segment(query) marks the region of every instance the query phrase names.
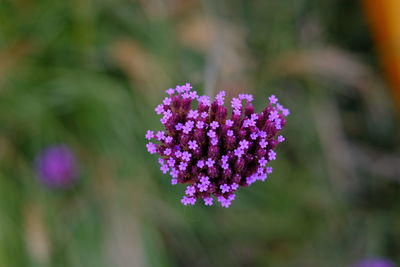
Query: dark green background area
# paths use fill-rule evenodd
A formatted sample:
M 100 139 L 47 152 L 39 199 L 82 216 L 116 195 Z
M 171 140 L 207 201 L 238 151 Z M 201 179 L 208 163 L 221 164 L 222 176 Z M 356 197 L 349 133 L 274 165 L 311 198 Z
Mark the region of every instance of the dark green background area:
M 83 0 L 65 1 L 1 0 L 0 5 L 0 267 L 37 266 L 90 266 L 348 266 L 365 257 L 381 257 L 400 262 L 400 210 L 399 131 L 367 24 L 358 1 L 317 0 L 214 1 L 202 0 Z M 231 208 L 205 207 L 199 200 L 195 207 L 185 207 L 179 202 L 185 188 L 181 185 L 171 186 L 169 177 L 159 172 L 156 157 L 146 152 L 144 134 L 147 129 L 162 129 L 153 108 L 160 102 L 166 89 L 190 81 L 197 91 L 214 95 L 219 90 L 226 90 L 229 97 L 239 93 L 253 93 L 256 110 L 261 110 L 270 94 L 275 94 L 292 111 L 283 133 L 287 140 L 277 148 L 277 160 L 271 163 L 275 171 L 266 182 L 240 189 Z M 70 188 L 53 190 L 40 183 L 34 169 L 35 156 L 46 146 L 67 143 L 75 152 L 79 166 L 79 181 Z

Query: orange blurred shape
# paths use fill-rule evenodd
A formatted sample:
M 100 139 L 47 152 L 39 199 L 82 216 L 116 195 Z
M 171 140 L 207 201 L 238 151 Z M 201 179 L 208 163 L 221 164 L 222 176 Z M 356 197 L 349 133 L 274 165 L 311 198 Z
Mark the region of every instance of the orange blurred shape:
M 400 0 L 363 0 L 364 8 L 377 44 L 379 52 L 388 81 L 389 80 L 393 93 L 395 104 L 400 112 Z

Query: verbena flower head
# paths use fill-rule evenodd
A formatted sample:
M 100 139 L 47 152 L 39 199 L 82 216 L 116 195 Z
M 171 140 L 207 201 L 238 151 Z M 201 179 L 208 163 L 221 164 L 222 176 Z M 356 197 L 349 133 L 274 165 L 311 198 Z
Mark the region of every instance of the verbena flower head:
M 249 186 L 257 181 L 265 181 L 273 168 L 267 165 L 278 157 L 274 150 L 278 143 L 283 142 L 285 138 L 278 134 L 285 125 L 286 121 L 285 117 L 289 115 L 289 110 L 280 105 L 276 96 L 270 96 L 267 105 L 261 113 L 255 113 L 252 103 L 253 96 L 249 94 L 241 94 L 231 100 L 231 111 L 224 105 L 225 91 L 219 92 L 213 101 L 207 96 L 198 96 L 197 92 L 191 90 L 192 86 L 188 83 L 166 91 L 168 95 L 155 109 L 156 113 L 162 116 L 160 120 L 166 130 L 156 132 L 149 130 L 145 136 L 150 142 L 146 145 L 149 153 L 160 155 L 159 162 L 163 173 L 169 172 L 172 177 L 171 184 L 175 185 L 178 183 L 187 185 L 184 196 L 180 201 L 185 205 L 194 205 L 198 199 L 202 199 L 205 205 L 209 206 L 213 204 L 213 196 L 224 207 L 229 207 L 234 199 L 236 190 L 242 186 Z
M 390 260 L 386 259 L 376 258 L 372 258 L 368 259 L 364 259 L 353 265 L 353 267 L 394 267 L 396 266 L 394 262 Z
M 56 145 L 47 148 L 42 151 L 38 156 L 36 160 L 36 168 L 39 176 L 42 182 L 48 186 L 55 188 L 64 187 L 70 185 L 77 177 L 77 167 L 75 157 L 73 153 L 68 146 L 64 145 Z

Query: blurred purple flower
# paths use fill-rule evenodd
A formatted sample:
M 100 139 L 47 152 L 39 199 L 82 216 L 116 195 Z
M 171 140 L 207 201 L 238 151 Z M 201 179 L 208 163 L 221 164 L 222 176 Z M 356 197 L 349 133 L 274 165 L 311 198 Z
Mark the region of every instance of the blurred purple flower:
M 360 261 L 353 265 L 351 266 L 354 267 L 394 267 L 396 266 L 394 262 L 390 260 L 386 259 L 375 258 L 372 258 L 368 259 L 364 259 Z
M 231 100 L 232 113 L 228 118 L 228 108 L 224 105 L 225 91 L 220 91 L 212 102 L 209 96 L 198 96 L 189 83 L 166 91 L 169 96 L 156 109 L 156 113 L 163 116 L 161 123 L 165 126 L 165 131 L 160 131 L 156 134 L 152 131 L 147 131 L 146 136 L 148 140 L 155 139 L 161 143 L 157 144 L 150 142 L 146 145 L 150 154 L 158 153 L 161 157 L 159 160 L 162 173 L 169 171 L 172 177 L 172 184 L 189 184 L 181 201 L 185 205 L 195 205 L 197 198 L 202 198 L 206 206 L 213 205 L 213 195 L 223 207 L 229 207 L 234 199 L 236 190 L 241 186 L 248 186 L 257 181 L 265 181 L 268 174 L 272 173 L 272 167 L 266 165 L 276 159 L 275 147 L 286 139 L 279 133 L 286 123 L 285 117 L 291 112 L 278 103 L 277 97 L 273 95 L 269 98 L 269 102 L 262 112 L 256 114 L 252 104 L 253 96 L 249 94 L 242 94 Z M 197 100 L 198 104 L 192 107 L 193 101 Z
M 36 160 L 36 168 L 41 181 L 48 186 L 55 188 L 64 187 L 72 184 L 77 177 L 77 167 L 75 157 L 73 153 L 69 147 L 65 145 L 55 145 L 47 148 L 42 151 L 38 156 Z

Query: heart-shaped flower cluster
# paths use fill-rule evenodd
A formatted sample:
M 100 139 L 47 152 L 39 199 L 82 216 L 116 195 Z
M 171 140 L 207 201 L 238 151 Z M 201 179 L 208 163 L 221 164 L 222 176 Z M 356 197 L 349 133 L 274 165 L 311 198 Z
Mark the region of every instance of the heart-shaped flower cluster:
M 265 181 L 272 171 L 272 167 L 266 165 L 276 158 L 275 146 L 286 139 L 278 134 L 286 122 L 285 117 L 289 115 L 289 110 L 280 105 L 277 98 L 273 95 L 269 97 L 269 104 L 261 113 L 255 113 L 252 103 L 253 96 L 249 94 L 241 94 L 231 100 L 231 116 L 228 117 L 228 109 L 224 105 L 225 91 L 220 91 L 212 102 L 208 96 L 199 96 L 196 91 L 192 91 L 192 86 L 188 83 L 166 91 L 168 95 L 155 110 L 157 114 L 162 115 L 161 122 L 165 126 L 165 131 L 147 131 L 145 138 L 149 140 L 156 139 L 159 143 L 148 142 L 147 148 L 150 153 L 160 155 L 159 161 L 163 174 L 169 173 L 172 177 L 171 184 L 187 184 L 185 194 L 181 200 L 184 205 L 194 205 L 197 199 L 201 198 L 207 206 L 213 205 L 213 195 L 223 207 L 229 207 L 235 196 L 236 190 L 241 186 L 248 186 L 258 180 Z M 193 103 L 196 99 L 198 103 L 194 108 Z

